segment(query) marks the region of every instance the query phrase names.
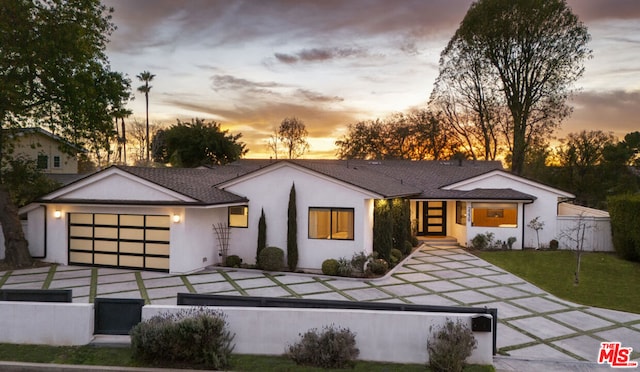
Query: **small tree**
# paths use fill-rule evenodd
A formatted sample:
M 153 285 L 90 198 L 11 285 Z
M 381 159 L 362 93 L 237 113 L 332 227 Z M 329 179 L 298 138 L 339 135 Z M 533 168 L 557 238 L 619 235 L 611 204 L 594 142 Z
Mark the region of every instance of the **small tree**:
M 578 217 L 576 224 L 570 227 L 563 229 L 560 234 L 562 237 L 570 241 L 575 248 L 573 249 L 576 254 L 576 266 L 574 274 L 574 285 L 579 285 L 580 277 L 581 258 L 584 248 L 586 231 L 596 227 L 594 225 L 586 221 L 583 212 Z
M 527 225 L 530 228 L 536 231 L 537 243 L 537 249 L 540 249 L 540 246 L 539 231 L 543 230 L 544 226 L 544 221 L 539 221 L 540 216 L 536 216 L 535 218 L 530 221 Z
M 257 242 L 256 261 L 256 265 L 260 266 L 259 265 L 259 259 L 260 253 L 266 246 L 266 228 L 267 230 L 266 222 L 266 218 L 264 213 L 264 209 L 262 209 L 260 218 L 258 224 L 258 238 Z
M 297 222 L 296 199 L 295 183 L 293 184 L 290 191 L 288 209 L 288 218 L 287 241 L 287 261 L 289 270 L 294 271 L 296 270 L 298 261 L 297 230 Z

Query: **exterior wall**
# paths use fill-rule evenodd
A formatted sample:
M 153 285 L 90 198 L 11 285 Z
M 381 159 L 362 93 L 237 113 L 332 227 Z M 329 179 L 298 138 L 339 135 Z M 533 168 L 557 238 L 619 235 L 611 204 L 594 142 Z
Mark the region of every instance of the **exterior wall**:
M 541 246 L 548 246 L 550 241 L 556 238 L 558 233 L 556 220 L 559 194 L 553 192 L 524 181 L 518 181 L 501 174 L 496 174 L 490 177 L 479 180 L 454 189 L 461 190 L 471 190 L 477 188 L 495 189 L 506 188 L 510 188 L 536 197 L 537 198 L 533 203 L 524 205 L 524 219 L 519 205 L 518 220 L 518 232 L 514 231 L 505 231 L 501 228 L 496 230 L 496 239 L 505 240 L 497 236 L 514 236 L 518 239 L 513 247 L 519 249 L 524 243 L 524 247 L 537 247 L 536 231 L 526 226 L 534 217 L 539 217 L 539 221 L 545 222 L 543 230 L 539 231 Z M 478 233 L 476 228 L 471 228 L 467 235 L 469 240 Z M 524 242 L 522 237 L 522 229 L 524 229 Z M 479 228 L 482 230 L 488 230 L 485 228 Z M 478 231 L 483 234 L 486 231 Z M 506 230 L 512 230 L 508 228 L 504 228 Z
M 467 246 L 467 225 L 461 225 L 456 222 L 456 201 L 448 201 L 447 204 L 447 231 L 447 235 L 457 238 L 458 243 L 464 246 Z M 471 214 L 467 213 L 467 221 L 471 220 L 470 219 L 469 215 Z
M 61 195 L 56 195 L 56 198 L 63 197 L 67 199 L 100 200 L 127 200 L 138 201 L 142 200 L 155 201 L 180 201 L 177 197 L 161 190 L 158 186 L 146 184 L 137 179 L 133 179 L 117 173 L 112 173 L 98 180 Z
M 455 322 L 459 320 L 471 328 L 471 318 L 477 314 L 408 312 L 362 310 L 282 308 L 223 307 L 218 309 L 227 317 L 230 332 L 235 335 L 234 341 L 235 345 L 234 352 L 240 354 L 282 355 L 284 348 L 299 341 L 299 334 L 304 333 L 313 328 L 321 329 L 325 326 L 333 324 L 340 327 L 347 328 L 356 334 L 356 340 L 360 353 L 359 359 L 384 362 L 425 364 L 428 360 L 427 340 L 431 327 L 440 327 L 449 319 Z M 474 332 L 474 336 L 477 341 L 477 347 L 466 361 L 470 363 L 488 365 L 493 363 L 492 332 Z M 146 320 L 160 313 L 184 311 L 185 306 L 148 305 L 143 307 L 142 319 Z M 371 326 L 378 324 L 393 324 L 393 327 Z
M 170 233 L 170 273 L 185 273 L 199 270 L 216 262 L 217 258 L 216 243 L 211 225 L 226 217 L 226 208 L 206 209 L 186 209 L 179 207 L 98 206 L 76 205 L 54 205 L 48 205 L 45 221 L 47 232 L 46 236 L 47 254 L 43 261 L 68 265 L 68 213 L 106 213 L 172 215 L 177 214 L 181 216 L 180 222 L 171 222 Z M 57 219 L 53 215 L 55 210 L 62 210 L 63 216 Z
M 71 156 L 59 150 L 60 142 L 49 137 L 41 133 L 24 133 L 16 137 L 16 141 L 14 155 L 23 155 L 30 159 L 36 161 L 39 155 L 44 155 L 48 156 L 48 167 L 42 170 L 46 173 L 78 173 L 78 162 L 75 156 Z M 54 156 L 60 156 L 60 167 L 54 167 Z
M 229 254 L 235 254 L 241 257 L 245 263 L 255 263 L 257 236 L 257 228 L 262 208 L 265 213 L 267 229 L 267 245 L 279 247 L 286 252 L 287 226 L 287 214 L 289 195 L 292 184 L 295 184 L 296 194 L 299 260 L 298 267 L 302 269 L 319 269 L 324 259 L 345 257 L 351 258 L 353 254 L 359 252 L 372 253 L 373 203 L 371 196 L 338 183 L 288 165 L 286 165 L 248 179 L 243 180 L 226 188 L 230 192 L 247 197 L 250 201 L 249 206 L 248 228 L 232 228 Z M 312 239 L 308 238 L 308 212 L 310 207 L 354 208 L 354 240 L 334 240 Z
M 29 344 L 40 344 L 61 346 L 86 345 L 93 340 L 94 320 L 94 304 L 66 303 L 6 302 L 0 300 L 0 343 Z

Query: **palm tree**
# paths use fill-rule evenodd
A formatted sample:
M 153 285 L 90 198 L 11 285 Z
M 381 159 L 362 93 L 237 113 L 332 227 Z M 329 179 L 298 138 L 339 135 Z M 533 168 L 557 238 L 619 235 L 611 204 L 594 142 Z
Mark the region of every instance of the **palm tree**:
M 136 77 L 145 84 L 140 86 L 136 89 L 140 92 L 145 94 L 146 106 L 146 160 L 148 164 L 149 162 L 150 149 L 149 142 L 149 92 L 152 87 L 148 84 L 156 76 L 145 70 Z

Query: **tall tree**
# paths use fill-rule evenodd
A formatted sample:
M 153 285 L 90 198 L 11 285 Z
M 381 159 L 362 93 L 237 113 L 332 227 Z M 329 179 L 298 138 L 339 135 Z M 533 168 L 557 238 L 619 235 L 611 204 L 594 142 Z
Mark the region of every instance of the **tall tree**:
M 260 258 L 260 253 L 267 245 L 267 231 L 266 218 L 264 213 L 264 209 L 262 207 L 261 214 L 258 224 L 258 236 L 257 240 L 256 261 L 256 265 L 260 268 L 259 256 Z
M 293 159 L 301 157 L 306 152 L 309 150 L 309 144 L 307 140 L 308 134 L 306 127 L 303 121 L 295 117 L 286 117 L 281 123 L 278 129 L 279 140 L 283 143 L 289 159 Z
M 148 84 L 152 81 L 155 75 L 146 70 L 136 76 L 144 84 L 138 87 L 137 90 L 145 95 L 146 113 L 146 142 L 145 146 L 146 150 L 146 162 L 149 163 L 150 157 L 150 145 L 149 141 L 150 137 L 149 132 L 149 93 L 152 87 L 152 86 Z
M 225 164 L 236 160 L 243 156 L 247 151 L 244 143 L 238 141 L 243 134 L 232 135 L 226 130 L 220 130 L 220 123 L 214 122 L 206 123 L 202 120 L 196 118 L 189 123 L 178 120 L 176 124 L 165 130 L 159 130 L 154 139 L 154 149 L 155 161 L 163 163 L 170 163 L 174 166 L 183 167 L 195 167 L 203 165 Z
M 97 145 L 105 142 L 92 134 L 106 127 L 113 128 L 112 123 L 113 112 L 122 107 L 129 96 L 127 80 L 121 74 L 110 71 L 105 51 L 109 36 L 115 28 L 111 20 L 112 9 L 108 9 L 97 0 L 68 1 L 64 0 L 16 0 L 0 2 L 0 134 L 6 128 L 22 127 L 35 124 L 45 126 L 51 131 L 75 144 L 82 144 L 86 140 Z M 0 219 L 5 239 L 5 258 L 8 264 L 18 267 L 28 266 L 32 262 L 19 220 L 17 207 L 11 199 L 7 186 L 0 181 Z M 0 163 L 0 170 L 5 170 L 4 166 Z M 0 154 L 1 161 L 6 154 Z M 0 142 L 0 150 L 5 147 Z
M 552 131 L 570 111 L 565 102 L 572 91 L 572 84 L 583 75 L 583 61 L 591 56 L 591 51 L 587 46 L 590 36 L 587 29 L 567 5 L 565 0 L 479 0 L 472 4 L 450 43 L 457 46 L 449 57 L 454 60 L 477 61 L 486 77 L 481 81 L 498 82 L 500 94 L 499 101 L 510 112 L 511 168 L 515 174 L 522 174 L 527 147 L 534 136 Z
M 287 233 L 287 260 L 288 266 L 291 271 L 295 271 L 297 267 L 298 261 L 297 227 L 297 218 L 296 195 L 295 184 L 293 184 L 290 191 L 288 206 Z

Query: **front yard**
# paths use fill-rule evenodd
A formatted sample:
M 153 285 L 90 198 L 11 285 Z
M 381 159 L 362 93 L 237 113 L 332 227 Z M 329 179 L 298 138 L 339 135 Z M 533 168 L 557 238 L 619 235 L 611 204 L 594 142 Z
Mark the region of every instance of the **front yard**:
M 583 253 L 581 262 L 580 279 L 579 285 L 574 285 L 574 274 L 576 266 L 576 256 L 574 252 L 568 251 L 543 251 L 525 250 L 523 251 L 472 251 L 479 257 L 516 275 L 534 284 L 560 298 L 581 304 L 592 306 L 636 313 L 640 313 L 640 264 L 623 260 L 613 254 L 605 253 Z

